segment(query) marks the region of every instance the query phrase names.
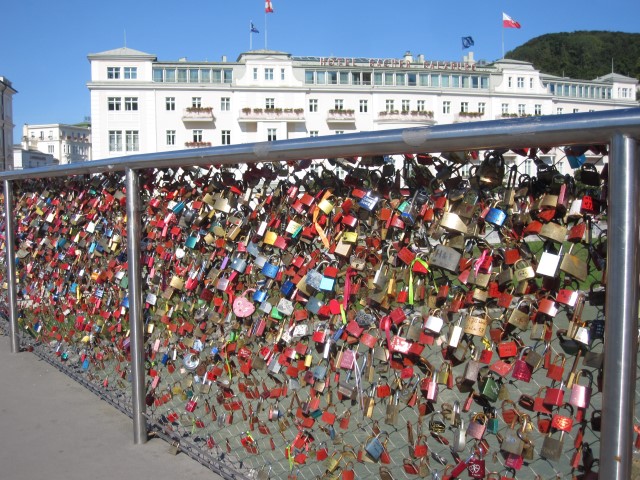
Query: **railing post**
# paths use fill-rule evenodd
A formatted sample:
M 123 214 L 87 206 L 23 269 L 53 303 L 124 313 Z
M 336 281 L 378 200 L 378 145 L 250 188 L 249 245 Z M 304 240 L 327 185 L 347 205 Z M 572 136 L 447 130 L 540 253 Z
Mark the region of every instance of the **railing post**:
M 606 319 L 605 325 L 604 380 L 603 389 L 599 471 L 601 479 L 624 479 L 631 478 L 637 354 L 638 342 L 638 321 L 639 277 L 638 256 L 639 250 L 639 221 L 640 179 L 639 175 L 637 142 L 633 138 L 616 133 L 612 138 L 610 150 L 609 168 L 606 301 L 605 311 Z
M 5 231 L 6 275 L 6 279 L 8 287 L 8 305 L 7 305 L 10 323 L 10 344 L 11 352 L 15 353 L 19 351 L 18 327 L 17 318 L 16 274 L 15 255 L 15 229 L 13 201 L 13 190 L 11 181 L 5 179 L 4 183 Z
M 126 177 L 127 243 L 127 254 L 129 285 L 128 291 L 129 309 L 130 335 L 131 368 L 132 372 L 132 399 L 134 438 L 134 444 L 141 444 L 147 442 L 147 430 L 145 412 L 144 328 L 141 303 L 140 233 L 141 227 L 139 177 L 136 171 L 128 167 L 125 169 Z

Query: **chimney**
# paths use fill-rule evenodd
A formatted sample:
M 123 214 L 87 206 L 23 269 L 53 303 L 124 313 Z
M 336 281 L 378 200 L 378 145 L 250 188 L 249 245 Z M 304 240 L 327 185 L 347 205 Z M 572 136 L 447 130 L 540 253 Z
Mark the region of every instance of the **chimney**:
M 410 51 L 406 51 L 404 55 L 404 60 L 406 61 L 413 62 L 413 57 Z
M 417 59 L 417 60 L 419 63 L 423 63 L 424 61 L 424 55 L 422 54 L 418 54 Z
M 227 61 L 227 57 L 226 55 L 222 55 L 221 61 L 224 63 L 228 62 Z
M 466 63 L 473 64 L 477 63 L 476 62 L 474 58 L 474 55 L 472 51 L 471 50 L 468 54 L 463 57 L 463 61 Z

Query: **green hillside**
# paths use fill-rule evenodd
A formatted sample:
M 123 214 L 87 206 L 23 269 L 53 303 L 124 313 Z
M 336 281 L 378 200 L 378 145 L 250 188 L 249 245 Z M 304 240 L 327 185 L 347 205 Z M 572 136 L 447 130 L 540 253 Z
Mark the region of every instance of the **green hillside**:
M 640 33 L 632 33 L 601 31 L 578 31 L 574 32 L 547 34 L 534 38 L 504 55 L 507 58 L 531 62 L 536 68 L 545 73 L 579 79 L 591 80 L 597 77 L 611 73 L 613 60 L 613 72 L 640 80 Z

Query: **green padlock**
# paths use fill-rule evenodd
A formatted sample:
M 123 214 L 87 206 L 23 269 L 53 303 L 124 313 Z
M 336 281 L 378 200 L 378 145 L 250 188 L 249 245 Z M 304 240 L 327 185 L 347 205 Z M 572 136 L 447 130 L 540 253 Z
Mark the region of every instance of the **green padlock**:
M 493 402 L 497 401 L 500 389 L 494 378 L 492 376 L 490 372 L 486 377 L 484 377 L 480 383 L 480 394 L 488 400 Z

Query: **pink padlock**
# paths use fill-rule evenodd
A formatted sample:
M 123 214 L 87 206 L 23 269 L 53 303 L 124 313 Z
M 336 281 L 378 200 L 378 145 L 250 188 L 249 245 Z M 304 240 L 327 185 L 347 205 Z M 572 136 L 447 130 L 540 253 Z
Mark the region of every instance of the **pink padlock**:
M 527 363 L 523 359 L 524 353 L 532 348 L 530 347 L 526 347 L 521 350 L 517 359 L 514 364 L 512 372 L 512 378 L 528 383 L 530 382 L 532 377 L 533 367 Z
M 569 401 L 568 403 L 573 406 L 579 408 L 588 408 L 592 393 L 593 375 L 587 370 L 580 370 L 577 374 L 572 387 Z M 579 381 L 583 373 L 589 377 L 589 386 L 579 385 Z
M 438 392 L 438 386 L 435 372 L 434 370 L 431 377 L 423 378 L 421 385 L 421 389 L 425 398 L 429 401 L 433 402 L 437 402 Z

